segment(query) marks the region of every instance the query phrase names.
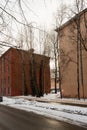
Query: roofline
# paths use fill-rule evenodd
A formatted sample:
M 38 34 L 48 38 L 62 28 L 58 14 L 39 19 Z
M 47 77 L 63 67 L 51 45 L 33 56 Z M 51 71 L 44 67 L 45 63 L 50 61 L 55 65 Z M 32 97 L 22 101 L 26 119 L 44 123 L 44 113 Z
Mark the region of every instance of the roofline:
M 77 14 L 69 20 L 59 27 L 54 30 L 57 32 L 58 32 L 63 29 L 63 28 L 67 26 L 73 21 L 77 18 L 77 15 L 81 16 L 83 13 L 87 12 L 87 8 L 86 8 L 83 10 L 78 14 Z
M 0 57 L 0 59 L 4 57 L 12 48 L 12 47 L 8 48 Z
M 10 47 L 10 48 L 3 53 L 0 57 L 0 59 L 4 57 L 9 51 L 13 49 L 16 50 L 27 52 L 28 52 L 28 51 L 17 48 Z M 50 59 L 50 57 L 48 56 L 43 55 L 34 53 L 32 54 L 39 56 Z

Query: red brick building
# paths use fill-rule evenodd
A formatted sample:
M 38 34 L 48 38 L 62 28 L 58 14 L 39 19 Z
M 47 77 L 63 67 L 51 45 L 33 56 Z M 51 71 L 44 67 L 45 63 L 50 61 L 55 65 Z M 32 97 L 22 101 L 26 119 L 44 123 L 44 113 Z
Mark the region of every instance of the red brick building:
M 37 92 L 43 91 L 43 93 L 49 93 L 50 91 L 50 86 L 51 88 L 50 81 L 50 71 L 49 62 L 50 58 L 48 57 L 37 54 L 32 53 L 32 51 L 27 51 L 11 48 L 8 51 L 3 54 L 0 58 L 0 95 L 9 96 L 24 95 L 24 94 L 28 95 L 29 94 L 33 94 L 33 90 L 37 89 L 39 91 Z M 36 84 L 33 83 L 33 78 L 35 78 L 35 82 Z

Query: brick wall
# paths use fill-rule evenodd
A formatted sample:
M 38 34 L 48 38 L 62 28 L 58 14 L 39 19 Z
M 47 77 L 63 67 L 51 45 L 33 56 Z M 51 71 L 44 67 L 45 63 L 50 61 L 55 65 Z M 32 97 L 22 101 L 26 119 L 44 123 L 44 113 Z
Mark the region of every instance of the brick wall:
M 72 19 L 60 28 L 59 37 L 60 54 L 60 66 L 61 84 L 62 96 L 64 97 L 68 97 L 68 98 L 72 97 L 77 98 L 78 96 L 78 90 L 77 73 L 77 41 L 76 43 L 77 39 L 77 34 L 76 25 L 73 19 Z M 83 45 L 82 48 L 82 61 L 83 67 L 82 65 L 83 71 L 83 85 L 84 86 L 80 85 L 80 97 L 84 97 L 87 98 L 87 68 L 86 70 L 87 64 L 87 51 L 84 50 Z M 84 19 L 84 15 L 83 11 L 80 16 L 80 23 L 82 35 L 83 38 L 86 34 L 87 37 L 86 31 L 87 31 L 85 27 Z M 87 8 L 85 11 L 85 16 L 87 21 Z M 81 74 L 80 77 L 81 79 Z M 75 18 L 76 20 L 76 17 Z
M 31 73 L 30 63 L 32 55 L 32 53 L 30 52 L 25 51 L 21 51 L 16 49 L 10 48 L 0 59 L 0 76 L 1 74 L 0 81 L 0 90 L 2 94 L 7 96 L 11 95 L 14 96 L 19 95 L 23 95 L 24 93 L 25 87 L 23 86 L 26 86 L 27 94 L 32 94 L 30 83 L 31 77 Z M 43 89 L 44 93 L 49 93 L 50 91 L 50 72 L 49 61 L 49 57 L 43 56 L 37 54 L 33 54 L 35 70 L 35 73 L 37 82 L 38 90 L 40 87 L 40 67 L 42 60 L 43 62 L 42 76 L 43 78 Z M 4 58 L 4 63 L 3 61 Z M 2 91 L 3 88 L 3 93 Z

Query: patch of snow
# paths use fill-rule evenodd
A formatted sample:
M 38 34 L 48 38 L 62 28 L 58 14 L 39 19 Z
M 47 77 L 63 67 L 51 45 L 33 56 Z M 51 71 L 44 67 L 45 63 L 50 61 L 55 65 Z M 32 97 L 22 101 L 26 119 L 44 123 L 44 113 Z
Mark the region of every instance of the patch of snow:
M 28 97 L 24 96 L 25 97 L 21 96 L 19 97 L 3 97 L 3 102 L 0 102 L 0 104 L 6 105 L 20 109 L 27 110 L 25 111 L 30 111 L 46 116 L 59 120 L 64 121 L 70 123 L 71 123 L 82 126 L 87 127 L 87 108 L 85 107 L 76 106 L 66 105 L 58 103 L 40 102 L 39 102 L 34 99 L 38 99 L 36 97 L 26 96 Z M 40 100 L 44 100 L 43 99 L 47 101 L 52 100 L 58 100 L 58 94 L 49 94 L 47 95 L 43 96 L 45 97 L 40 98 Z M 65 99 L 60 99 L 63 101 L 65 101 Z M 85 102 L 81 100 L 80 102 Z M 84 101 L 87 103 L 87 100 Z M 73 102 L 75 101 L 77 100 L 73 100 Z M 67 98 L 66 100 L 68 100 Z M 31 100 L 32 99 L 34 100 Z

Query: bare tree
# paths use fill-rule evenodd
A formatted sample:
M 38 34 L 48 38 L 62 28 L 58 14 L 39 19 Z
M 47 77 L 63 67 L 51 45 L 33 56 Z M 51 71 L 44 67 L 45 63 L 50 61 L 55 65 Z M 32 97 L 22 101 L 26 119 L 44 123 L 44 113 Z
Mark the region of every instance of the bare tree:
M 40 31 L 44 34 L 45 31 L 42 29 L 38 27 L 33 26 L 33 23 L 29 21 L 29 18 L 27 17 L 23 7 L 25 7 L 30 11 L 34 14 L 32 15 L 37 15 L 33 10 L 29 8 L 29 1 L 27 1 L 27 5 L 25 1 L 21 0 L 15 0 L 11 1 L 7 0 L 3 0 L 3 1 L 2 5 L 0 2 L 0 34 L 3 35 L 3 39 L 4 40 L 0 41 L 1 45 L 0 43 L 1 47 L 2 45 L 8 47 L 13 47 L 21 49 L 26 49 L 26 47 L 28 51 L 34 47 L 34 41 L 35 39 L 34 32 L 35 34 L 34 30 L 36 30 Z M 33 52 L 31 53 L 31 57 L 29 63 L 29 64 L 31 67 L 31 78 L 31 88 L 35 95 L 39 96 L 43 95 L 43 84 L 41 82 L 43 78 L 41 75 L 43 76 L 43 72 L 44 62 L 45 61 L 43 57 L 41 61 L 39 68 L 40 67 L 39 73 L 41 80 L 40 78 L 40 82 L 41 90 L 38 90 L 38 87 L 35 75 L 36 75 L 35 61 Z M 22 67 L 23 85 L 23 94 L 27 94 L 26 76 L 25 69 L 24 59 L 24 55 L 22 51 L 18 52 L 20 53 Z M 42 53 L 40 54 L 49 55 L 50 51 L 50 50 L 47 43 L 48 43 L 49 40 L 46 39 L 48 39 L 48 35 L 49 34 L 45 33 L 45 37 L 43 37 L 44 41 L 43 48 L 44 48 Z M 29 54 L 30 56 L 30 51 Z M 45 4 L 45 1 L 44 2 Z M 38 42 L 37 43 L 38 45 Z
M 60 70 L 60 51 L 63 51 L 59 49 L 59 42 L 60 32 L 58 31 L 57 37 L 55 42 L 52 44 L 54 44 L 54 48 L 55 62 L 55 93 L 56 91 L 56 87 L 57 77 L 56 79 L 57 75 L 57 71 L 59 71 L 59 85 L 61 96 L 62 99 L 62 93 L 61 84 L 62 76 Z M 63 4 L 61 4 L 60 7 L 59 11 L 58 9 L 55 17 L 56 23 L 56 28 L 59 28 L 67 19 L 67 6 Z M 57 67 L 57 62 L 58 62 L 58 66 Z M 57 60 L 58 58 L 58 61 Z
M 51 45 L 52 43 L 51 49 L 53 47 L 53 54 L 51 57 L 54 59 L 55 67 L 55 93 L 57 93 L 57 88 L 58 74 L 58 70 L 59 72 L 58 67 L 58 49 L 57 36 L 55 33 L 51 33 L 51 37 L 50 35 L 51 39 L 52 37 L 51 41 L 52 39 L 51 43 L 52 41 Z M 52 51 L 52 50 L 51 50 L 51 51 Z

